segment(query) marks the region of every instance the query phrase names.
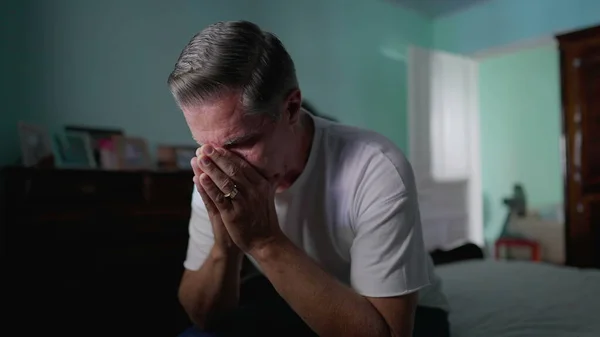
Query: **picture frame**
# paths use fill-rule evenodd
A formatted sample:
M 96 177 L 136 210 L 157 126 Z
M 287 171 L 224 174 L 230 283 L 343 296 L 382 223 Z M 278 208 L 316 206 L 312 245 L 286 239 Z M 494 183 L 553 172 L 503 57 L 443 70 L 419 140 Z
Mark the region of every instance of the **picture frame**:
M 57 144 L 59 148 L 60 157 L 61 161 L 60 165 L 65 168 L 85 168 L 92 169 L 97 168 L 97 161 L 95 158 L 91 137 L 87 132 L 75 131 L 68 131 L 64 133 L 63 137 L 57 140 Z
M 149 152 L 146 140 L 140 137 L 113 136 L 112 138 L 116 159 L 116 168 L 120 170 L 148 170 L 153 168 L 152 161 Z
M 157 146 L 156 153 L 157 165 L 158 169 L 171 171 L 172 170 L 177 170 L 177 159 L 176 154 L 175 147 L 170 145 L 161 145 L 163 144 Z
M 51 139 L 49 133 L 46 128 L 38 125 L 29 124 L 21 121 L 18 124 L 18 131 L 22 157 L 22 164 L 27 167 L 40 166 L 54 166 L 54 156 Z
M 176 146 L 175 149 L 176 165 L 177 169 L 182 170 L 192 170 L 191 165 L 191 161 L 196 155 L 197 146 Z
M 115 149 L 114 141 L 111 137 L 110 139 L 100 139 L 98 142 L 98 146 L 100 154 L 100 165 L 102 169 L 109 170 L 118 170 L 118 161 Z
M 164 170 L 191 170 L 191 160 L 195 155 L 197 147 L 189 145 L 159 145 L 157 148 L 157 160 L 158 168 Z
M 96 163 L 102 163 L 101 154 L 101 148 L 104 141 L 111 140 L 113 136 L 125 136 L 125 132 L 121 129 L 117 128 L 103 127 L 96 127 L 81 125 L 65 125 L 64 128 L 64 133 L 71 132 L 87 133 L 90 137 L 91 145 L 94 157 Z

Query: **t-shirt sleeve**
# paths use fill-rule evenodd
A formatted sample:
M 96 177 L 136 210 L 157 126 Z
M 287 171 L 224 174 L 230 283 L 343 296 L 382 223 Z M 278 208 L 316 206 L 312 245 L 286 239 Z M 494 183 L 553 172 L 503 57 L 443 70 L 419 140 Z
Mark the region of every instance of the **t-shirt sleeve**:
M 404 159 L 393 163 L 383 154 L 370 161 L 357 190 L 355 205 L 355 221 L 354 225 L 355 235 L 350 253 L 351 259 L 351 286 L 360 294 L 371 297 L 390 297 L 411 293 L 429 285 L 430 281 L 427 265 L 427 254 L 424 247 L 416 190 L 411 167 Z
M 194 187 L 191 206 L 191 214 L 189 224 L 189 239 L 186 258 L 184 262 L 184 267 L 189 270 L 197 270 L 201 267 L 208 255 L 214 243 L 214 237 L 211 225 L 205 205 L 197 189 Z

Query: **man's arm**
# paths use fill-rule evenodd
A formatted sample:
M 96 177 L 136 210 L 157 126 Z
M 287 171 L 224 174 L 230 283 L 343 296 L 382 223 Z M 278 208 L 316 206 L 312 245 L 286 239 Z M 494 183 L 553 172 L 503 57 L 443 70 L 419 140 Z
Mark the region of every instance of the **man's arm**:
M 272 282 L 277 291 L 311 328 L 320 336 L 370 336 L 374 337 L 383 336 L 412 336 L 412 330 L 417 298 L 416 292 L 402 296 L 383 298 L 363 297 L 347 286 L 339 282 L 320 268 L 313 260 L 283 236 L 281 239 L 272 242 L 251 253 L 258 263 L 268 279 Z
M 223 221 L 215 205 L 198 182 L 198 178 L 202 173 L 195 157 L 191 164 L 195 175 L 194 179 L 196 186 L 192 201 L 192 213 L 190 221 L 190 237 L 187 257 L 185 265 L 186 269 L 182 278 L 178 295 L 180 302 L 191 319 L 197 327 L 206 330 L 219 321 L 219 317 L 237 306 L 239 298 L 240 278 L 240 271 L 243 257 L 243 253 L 232 241 L 224 226 Z
M 355 198 L 353 227 L 355 236 L 350 251 L 351 268 L 350 273 L 350 287 L 340 283 L 324 271 L 303 251 L 285 238 L 268 242 L 254 251 L 250 251 L 276 289 L 298 314 L 321 336 L 412 336 L 419 289 L 429 285 L 426 256 L 421 235 L 419 210 L 414 186 L 405 186 L 394 165 L 385 160 L 371 160 L 372 172 L 362 182 L 358 190 L 361 197 Z
M 210 329 L 213 324 L 218 321 L 221 314 L 225 313 L 238 306 L 240 281 L 240 273 L 241 263 L 243 255 L 234 253 L 230 254 L 226 253 L 214 247 L 198 271 L 186 270 L 183 275 L 178 294 L 180 302 L 194 324 L 201 329 Z

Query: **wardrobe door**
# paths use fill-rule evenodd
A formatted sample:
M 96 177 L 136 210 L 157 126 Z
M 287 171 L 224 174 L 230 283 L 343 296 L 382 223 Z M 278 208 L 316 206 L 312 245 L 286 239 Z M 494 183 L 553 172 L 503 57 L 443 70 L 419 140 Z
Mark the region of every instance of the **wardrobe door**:
M 558 37 L 560 43 L 562 64 L 562 83 L 566 148 L 566 181 L 565 208 L 567 216 L 566 235 L 567 264 L 582 267 L 600 267 L 600 26 Z

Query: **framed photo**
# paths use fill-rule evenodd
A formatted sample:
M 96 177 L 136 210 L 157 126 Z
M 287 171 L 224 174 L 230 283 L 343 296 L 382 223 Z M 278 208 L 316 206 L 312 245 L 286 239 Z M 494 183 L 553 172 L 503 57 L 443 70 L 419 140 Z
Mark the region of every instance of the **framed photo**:
M 97 162 L 95 158 L 90 135 L 86 132 L 72 131 L 67 131 L 64 135 L 63 139 L 58 139 L 57 143 L 59 147 L 59 151 L 61 156 L 61 166 L 69 168 L 97 168 Z
M 41 165 L 45 162 L 53 161 L 54 157 L 52 147 L 52 143 L 48 131 L 44 128 L 40 126 L 28 124 L 23 122 L 19 122 L 18 127 L 19 136 L 22 155 L 23 165 L 28 167 Z
M 65 133 L 73 132 L 82 133 L 86 133 L 89 135 L 94 158 L 97 163 L 101 163 L 101 147 L 106 140 L 111 140 L 113 136 L 124 136 L 125 134 L 123 130 L 116 128 L 105 128 L 85 126 L 72 125 L 68 125 L 64 127 Z
M 117 169 L 124 170 L 144 170 L 151 169 L 153 167 L 146 140 L 138 137 L 112 136 L 117 165 Z
M 182 170 L 192 170 L 190 162 L 192 158 L 196 156 L 197 147 L 191 146 L 181 146 L 175 147 L 176 165 L 177 169 Z
M 158 145 L 156 154 L 157 158 L 157 165 L 159 169 L 164 170 L 177 170 L 177 161 L 175 147 L 168 145 Z
M 118 160 L 115 148 L 114 140 L 111 138 L 109 139 L 102 139 L 98 141 L 98 146 L 100 154 L 100 165 L 102 169 L 109 170 L 118 170 Z
M 190 160 L 195 157 L 196 147 L 192 146 L 159 145 L 157 148 L 157 160 L 159 169 L 172 170 L 191 170 Z

